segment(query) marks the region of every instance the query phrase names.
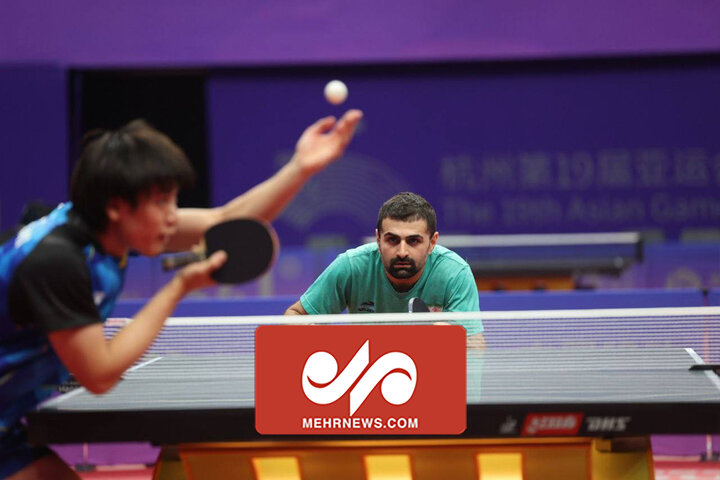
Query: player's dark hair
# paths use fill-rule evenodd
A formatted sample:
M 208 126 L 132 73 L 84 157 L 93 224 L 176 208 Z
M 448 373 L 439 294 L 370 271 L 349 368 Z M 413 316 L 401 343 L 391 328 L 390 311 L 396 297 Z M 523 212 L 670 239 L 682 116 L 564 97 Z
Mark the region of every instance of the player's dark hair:
M 106 207 L 110 199 L 121 198 L 135 208 L 140 194 L 149 192 L 154 187 L 166 193 L 176 187 L 181 188 L 192 185 L 195 179 L 195 173 L 184 152 L 164 134 L 156 130 L 143 120 L 135 120 L 115 131 L 97 130 L 89 132 L 84 138 L 82 144 L 82 152 L 76 165 L 71 179 L 70 194 L 74 209 L 88 224 L 94 231 L 103 231 L 107 224 Z
M 388 199 L 382 206 L 379 211 L 377 223 L 377 228 L 378 232 L 382 231 L 382 221 L 386 218 L 408 222 L 419 220 L 425 220 L 427 225 L 429 234 L 432 235 L 436 232 L 436 214 L 432 206 L 421 196 L 411 192 L 402 192 Z

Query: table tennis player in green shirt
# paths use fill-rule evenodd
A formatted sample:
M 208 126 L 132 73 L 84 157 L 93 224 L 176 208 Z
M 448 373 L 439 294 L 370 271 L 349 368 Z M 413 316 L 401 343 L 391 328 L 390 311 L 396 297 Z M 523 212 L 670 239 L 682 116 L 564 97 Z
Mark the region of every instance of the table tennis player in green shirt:
M 469 265 L 454 252 L 437 244 L 439 234 L 436 230 L 436 215 L 432 206 L 421 196 L 407 191 L 396 195 L 385 202 L 379 212 L 376 233 L 376 242 L 366 244 L 340 254 L 315 281 L 294 305 L 287 309 L 286 314 L 335 314 L 347 309 L 349 313 L 374 313 L 407 312 L 408 300 L 414 297 L 421 298 L 431 311 L 458 312 L 479 311 L 477 287 Z M 468 346 L 484 346 L 482 321 L 478 320 L 462 323 L 468 334 Z

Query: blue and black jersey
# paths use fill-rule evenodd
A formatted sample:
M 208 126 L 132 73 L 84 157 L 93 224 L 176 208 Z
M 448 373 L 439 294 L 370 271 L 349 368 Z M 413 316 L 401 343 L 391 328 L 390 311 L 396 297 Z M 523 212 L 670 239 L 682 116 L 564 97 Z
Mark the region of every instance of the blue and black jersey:
M 51 332 L 85 326 L 104 321 L 111 312 L 123 285 L 124 261 L 104 253 L 95 236 L 78 215 L 74 213 L 70 202 L 60 205 L 50 214 L 24 227 L 12 238 L 0 246 L 0 446 L 5 435 L 17 428 L 21 418 L 50 395 L 69 375 L 50 345 L 47 335 Z

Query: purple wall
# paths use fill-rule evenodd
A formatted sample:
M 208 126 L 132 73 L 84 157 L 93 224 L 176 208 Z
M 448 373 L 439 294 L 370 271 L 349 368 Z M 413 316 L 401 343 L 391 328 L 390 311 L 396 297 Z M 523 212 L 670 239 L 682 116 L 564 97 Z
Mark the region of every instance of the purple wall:
M 332 0 L 263 2 L 244 0 L 173 0 L 106 2 L 71 0 L 62 2 L 30 0 L 4 3 L 0 23 L 0 63 L 54 62 L 75 66 L 149 66 L 263 64 L 410 61 L 462 59 L 565 57 L 659 53 L 707 52 L 720 50 L 720 3 L 710 0 L 661 0 L 582 2 L 559 0 L 532 2 L 520 0 L 431 0 L 419 2 L 410 0 L 349 2 Z
M 68 97 L 67 74 L 63 69 L 52 67 L 7 67 L 0 70 L 0 229 L 10 228 L 19 221 L 23 205 L 30 200 L 41 200 L 47 203 L 57 203 L 67 199 L 68 172 Z
M 332 72 L 345 80 L 351 92 L 346 106 L 364 109 L 365 117 L 345 157 L 312 180 L 275 224 L 285 244 L 304 244 L 319 236 L 342 235 L 350 244 L 373 233 L 377 212 L 384 199 L 407 188 L 425 196 L 438 210 L 440 233 L 505 233 L 646 230 L 664 231 L 668 238 L 678 238 L 689 228 L 716 228 L 720 221 L 720 141 L 714 119 L 719 108 L 720 63 L 691 66 L 627 66 L 581 67 L 473 68 L 462 70 L 455 66 L 409 73 L 352 70 Z M 214 75 L 208 83 L 209 134 L 211 147 L 213 204 L 219 204 L 267 177 L 288 159 L 295 141 L 304 126 L 316 118 L 342 110 L 328 105 L 320 95 L 329 75 L 310 73 L 295 76 L 239 74 Z

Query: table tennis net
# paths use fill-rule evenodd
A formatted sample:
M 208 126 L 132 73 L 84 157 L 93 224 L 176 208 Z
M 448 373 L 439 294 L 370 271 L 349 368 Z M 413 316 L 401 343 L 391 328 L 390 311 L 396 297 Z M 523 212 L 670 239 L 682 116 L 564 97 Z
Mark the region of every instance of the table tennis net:
M 676 347 L 691 349 L 701 358 L 697 362 L 720 363 L 720 307 L 681 308 L 580 310 L 391 314 L 285 316 L 189 317 L 168 319 L 163 329 L 143 358 L 161 355 L 254 354 L 254 334 L 257 326 L 286 324 L 341 325 L 359 324 L 366 325 L 431 325 L 441 322 L 462 324 L 467 327 L 483 324 L 486 344 L 488 349 L 517 348 L 574 348 L 611 349 L 620 347 L 637 349 L 640 355 L 645 348 Z M 106 334 L 109 338 L 131 320 L 127 319 L 109 319 L 106 324 Z

